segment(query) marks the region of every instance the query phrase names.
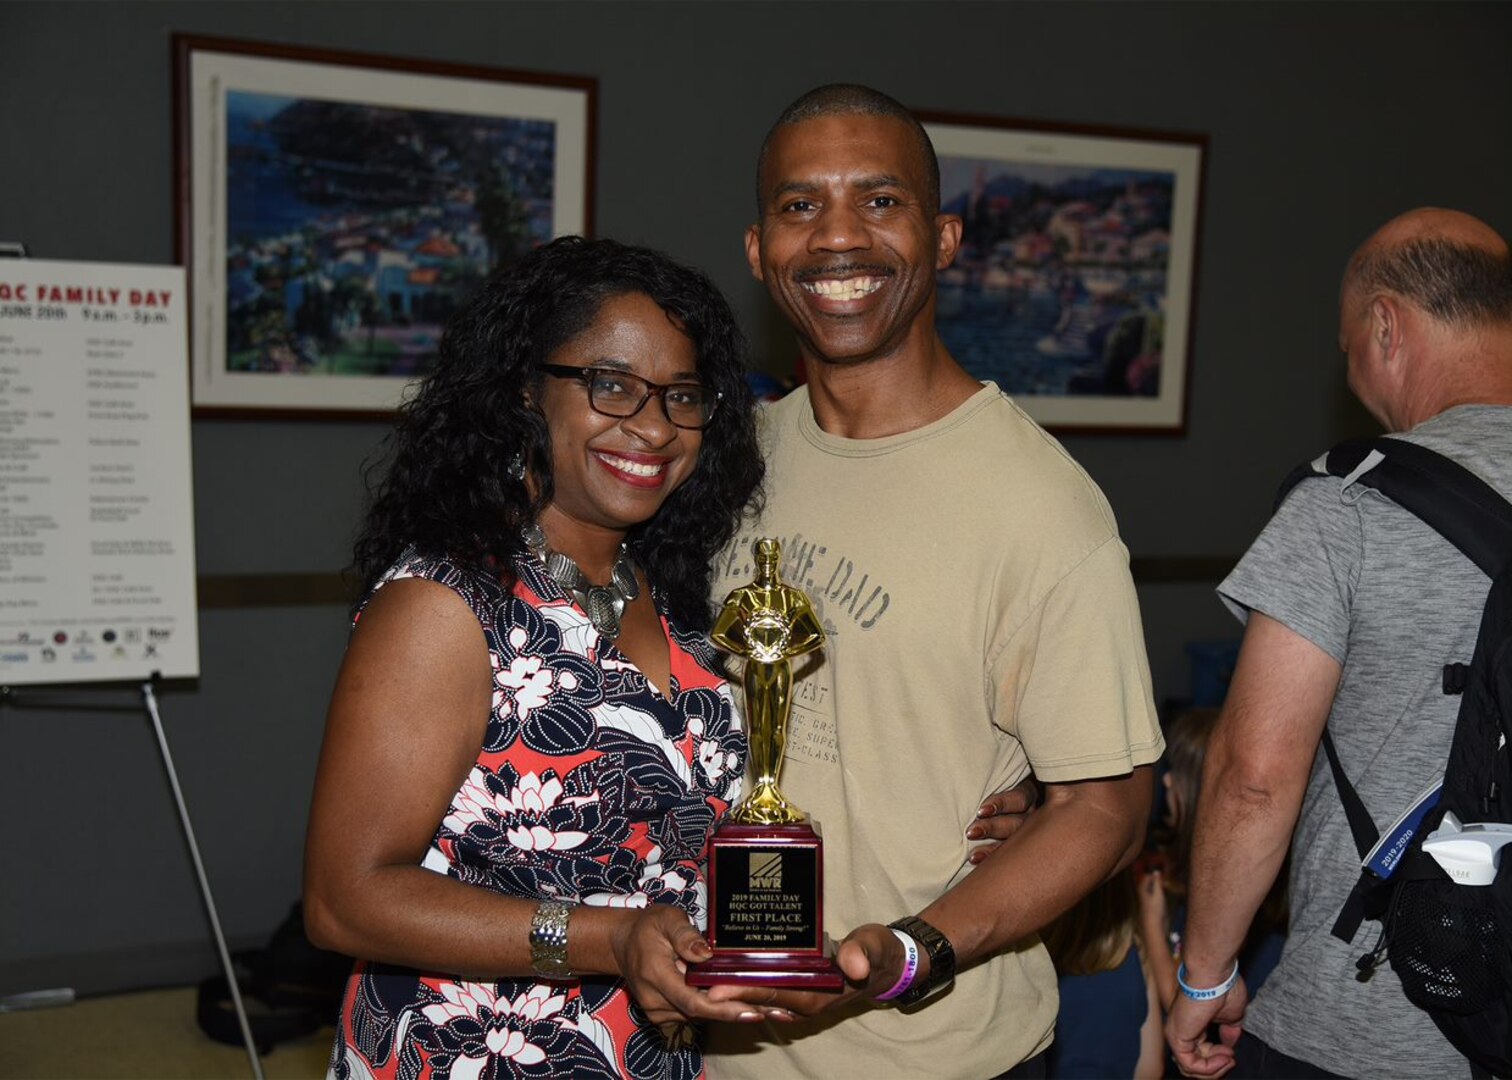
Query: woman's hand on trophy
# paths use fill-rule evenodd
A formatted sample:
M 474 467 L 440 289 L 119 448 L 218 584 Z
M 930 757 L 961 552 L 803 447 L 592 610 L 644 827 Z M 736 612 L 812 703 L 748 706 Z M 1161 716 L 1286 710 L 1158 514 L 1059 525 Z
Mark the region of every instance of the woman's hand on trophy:
M 1042 788 L 1032 775 L 1028 775 L 1015 786 L 998 792 L 988 797 L 978 809 L 976 818 L 965 831 L 969 841 L 983 841 L 970 852 L 969 861 L 974 865 L 979 864 L 1021 828 L 1037 808 L 1042 798 Z
M 619 974 L 623 977 L 632 996 L 653 1023 L 666 1029 L 688 1020 L 716 1020 L 732 1022 L 750 1022 L 763 1019 L 770 1010 L 749 1002 L 712 1000 L 707 992 L 688 986 L 684 980 L 688 964 L 708 960 L 712 954 L 709 944 L 683 911 L 673 905 L 654 904 L 640 910 L 598 909 L 613 923 L 607 940 Z M 580 908 L 585 913 L 594 909 Z

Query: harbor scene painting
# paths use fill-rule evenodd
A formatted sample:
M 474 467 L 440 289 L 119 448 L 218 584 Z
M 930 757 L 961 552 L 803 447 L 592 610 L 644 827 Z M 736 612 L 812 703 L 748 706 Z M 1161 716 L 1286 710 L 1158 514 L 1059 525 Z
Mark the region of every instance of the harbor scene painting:
M 227 167 L 226 364 L 232 372 L 414 377 L 424 371 L 449 316 L 492 268 L 508 263 L 552 236 L 555 124 L 544 120 L 482 117 L 232 91 L 226 95 Z
M 589 76 L 518 71 L 401 57 L 177 34 L 173 36 L 178 249 L 189 274 L 191 298 L 191 398 L 196 416 L 275 412 L 289 418 L 386 418 L 434 361 L 445 324 L 490 273 L 557 236 L 592 233 L 593 134 L 598 82 Z
M 938 273 L 937 321 L 940 335 L 953 356 L 977 378 L 995 381 L 1041 422 L 1060 427 L 1168 427 L 1180 425 L 1191 273 L 1195 171 L 1121 155 L 1113 141 L 1013 132 L 1023 141 L 999 147 L 992 142 L 1012 135 L 988 130 L 979 152 L 951 152 L 961 139 L 941 138 L 935 125 L 928 125 L 940 151 L 941 211 L 963 219 L 963 240 L 952 265 Z M 1099 154 L 1099 142 L 1115 148 Z

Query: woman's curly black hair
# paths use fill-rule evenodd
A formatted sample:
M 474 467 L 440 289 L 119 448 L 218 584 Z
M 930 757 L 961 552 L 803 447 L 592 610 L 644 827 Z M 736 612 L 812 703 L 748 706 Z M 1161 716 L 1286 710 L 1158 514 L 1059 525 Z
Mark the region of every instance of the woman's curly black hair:
M 591 324 L 608 298 L 643 293 L 676 319 L 695 347 L 701 382 L 723 395 L 713 422 L 705 431 L 695 470 L 650 520 L 633 528 L 627 537 L 631 550 L 677 620 L 692 628 L 707 629 L 712 619 L 709 598 L 713 559 L 733 537 L 747 505 L 758 499 L 764 470 L 755 433 L 754 398 L 746 379 L 746 344 L 727 303 L 708 277 L 656 251 L 605 240 L 565 237 L 544 245 L 492 275 L 447 326 L 433 367 L 404 404 L 380 458 L 368 467 L 370 503 L 355 546 L 354 567 L 368 588 L 412 545 L 423 555 L 497 566 L 508 581 L 512 558 L 524 551 L 520 529 L 537 518 L 553 497 L 551 442 L 546 419 L 531 400 L 539 400 L 543 374 L 536 368 Z M 523 458 L 533 482 L 536 498 L 510 467 Z

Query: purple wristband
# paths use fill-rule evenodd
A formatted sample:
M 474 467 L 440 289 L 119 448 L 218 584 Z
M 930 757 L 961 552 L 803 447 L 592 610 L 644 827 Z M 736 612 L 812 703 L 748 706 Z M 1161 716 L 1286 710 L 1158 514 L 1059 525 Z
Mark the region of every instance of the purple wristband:
M 906 957 L 903 971 L 898 980 L 889 990 L 876 996 L 875 1001 L 886 1001 L 898 997 L 909 989 L 918 973 L 919 965 L 919 948 L 917 943 L 911 936 L 900 930 L 891 929 L 904 946 Z

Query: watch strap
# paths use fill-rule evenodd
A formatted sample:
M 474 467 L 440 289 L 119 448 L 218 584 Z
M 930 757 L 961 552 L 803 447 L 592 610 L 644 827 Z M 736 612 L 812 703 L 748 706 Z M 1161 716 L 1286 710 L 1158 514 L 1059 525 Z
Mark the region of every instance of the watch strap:
M 912 937 L 929 957 L 930 964 L 927 978 L 916 980 L 895 999 L 899 1005 L 910 1005 L 952 982 L 955 974 L 956 962 L 953 946 L 941 931 L 917 916 L 906 916 L 889 924 L 889 928 L 900 931 Z

